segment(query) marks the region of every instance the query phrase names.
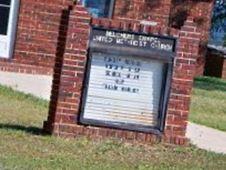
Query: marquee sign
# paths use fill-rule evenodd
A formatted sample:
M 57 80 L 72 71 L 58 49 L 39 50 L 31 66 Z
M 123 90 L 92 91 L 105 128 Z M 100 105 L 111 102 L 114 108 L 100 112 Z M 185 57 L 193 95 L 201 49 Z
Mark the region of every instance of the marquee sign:
M 171 52 L 174 52 L 175 48 L 175 39 L 173 38 L 166 37 L 152 36 L 154 35 L 138 34 L 134 33 L 117 31 L 111 30 L 97 29 L 93 29 L 92 34 L 92 42 L 111 46 L 111 45 L 123 47 L 128 47 L 151 50 L 152 49 Z
M 169 64 L 161 60 L 140 56 L 134 55 L 127 51 L 125 51 L 129 48 L 125 48 L 123 55 L 114 51 L 100 52 L 91 50 L 89 64 L 89 70 L 87 78 L 87 86 L 85 90 L 82 111 L 81 122 L 86 124 L 113 127 L 141 131 L 151 131 L 154 129 L 160 129 L 161 119 L 163 117 L 164 107 L 164 102 L 166 98 L 165 91 L 167 68 L 169 68 Z M 173 52 L 175 43 L 173 39 L 128 33 L 108 30 L 94 29 L 91 42 L 99 44 L 99 47 L 102 48 L 101 44 L 105 46 L 120 46 L 120 50 L 123 51 L 124 47 L 139 49 L 158 50 Z

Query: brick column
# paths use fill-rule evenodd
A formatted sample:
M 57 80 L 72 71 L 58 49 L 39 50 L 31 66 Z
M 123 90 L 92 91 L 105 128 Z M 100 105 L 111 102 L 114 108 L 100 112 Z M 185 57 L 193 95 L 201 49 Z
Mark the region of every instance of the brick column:
M 196 25 L 193 21 L 193 18 L 188 18 L 181 30 L 179 35 L 177 49 L 176 57 L 174 65 L 173 75 L 171 87 L 171 91 L 166 122 L 165 131 L 166 141 L 172 143 L 183 144 L 187 141 L 185 136 L 188 119 L 190 102 L 192 90 L 194 74 L 195 74 L 196 61 L 198 54 L 199 50 L 200 38 L 200 34 L 197 30 Z
M 67 127 L 71 127 L 67 125 L 74 125 L 78 114 L 83 82 L 85 71 L 89 35 L 91 18 L 87 11 L 83 7 L 78 5 L 71 12 L 69 21 L 66 45 L 62 61 L 62 68 L 58 62 L 55 66 L 55 74 L 59 74 L 55 76 L 55 80 L 53 82 L 53 87 L 51 99 L 50 106 L 48 121 L 44 123 L 44 130 L 48 132 L 60 135 L 59 132 L 64 133 L 64 131 L 68 132 L 69 131 L 63 128 Z M 60 69 L 62 70 L 58 73 L 58 70 Z

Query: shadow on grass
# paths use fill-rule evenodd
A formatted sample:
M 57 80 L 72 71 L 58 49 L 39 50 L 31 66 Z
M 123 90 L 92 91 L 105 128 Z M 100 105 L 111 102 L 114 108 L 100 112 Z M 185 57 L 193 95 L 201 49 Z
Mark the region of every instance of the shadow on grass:
M 194 83 L 195 88 L 201 89 L 204 90 L 213 91 L 211 90 L 216 90 L 224 92 L 226 92 L 226 81 L 218 78 L 206 77 L 199 77 L 195 79 L 195 85 Z
M 46 135 L 48 134 L 44 133 L 42 128 L 40 128 L 32 126 L 27 126 L 29 127 L 21 125 L 7 124 L 0 124 L 0 129 L 10 130 L 21 131 L 22 131 L 29 134 L 36 135 Z

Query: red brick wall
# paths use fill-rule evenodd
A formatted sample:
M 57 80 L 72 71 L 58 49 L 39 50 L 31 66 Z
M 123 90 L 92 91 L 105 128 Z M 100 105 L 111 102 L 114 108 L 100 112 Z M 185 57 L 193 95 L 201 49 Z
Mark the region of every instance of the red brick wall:
M 209 0 L 205 1 L 197 1 L 192 8 L 190 12 L 190 16 L 192 16 L 197 24 L 199 30 L 202 36 L 201 39 L 205 41 L 207 41 L 209 37 L 209 33 L 211 24 L 212 13 L 214 2 L 213 0 Z
M 65 20 L 68 16 L 66 15 L 68 7 L 73 4 L 71 0 L 57 0 L 53 1 L 49 0 L 40 0 L 36 1 L 30 0 L 21 0 L 16 42 L 13 58 L 8 60 L 0 58 L 0 70 L 6 71 L 19 72 L 38 74 L 52 74 L 56 58 L 60 52 L 62 54 L 61 47 L 62 39 L 64 39 L 65 31 L 67 25 L 65 25 Z M 167 26 L 170 21 L 170 15 L 172 15 L 172 0 L 154 0 L 150 1 L 146 0 L 116 0 L 113 18 L 118 20 L 129 21 L 133 20 L 138 22 L 142 20 L 147 20 L 157 22 L 159 26 Z M 191 2 L 195 2 L 189 14 L 198 22 L 201 23 L 200 30 L 203 38 L 203 42 L 207 41 L 212 5 L 213 0 L 200 0 L 198 1 L 186 0 Z M 200 64 L 197 65 L 197 72 L 202 73 L 203 69 L 204 61 L 203 55 L 201 55 L 198 60 Z M 203 48 L 202 54 L 205 53 L 205 48 Z M 204 18 L 204 20 L 200 20 L 200 18 Z
M 59 45 L 62 38 L 61 34 L 66 26 L 62 26 L 61 24 L 65 18 L 62 15 L 63 10 L 68 9 L 68 5 L 72 2 L 69 0 L 31 0 L 21 0 L 16 40 L 14 54 L 12 59 L 0 59 L 0 70 L 6 71 L 21 72 L 41 74 L 52 74 L 55 58 L 57 52 L 57 48 Z
M 156 22 L 157 22 L 161 25 L 167 26 L 169 21 L 170 12 L 171 6 L 171 0 L 153 0 L 149 1 L 145 0 L 116 0 L 115 4 L 114 19 L 135 20 L 150 20 Z
M 14 53 L 12 59 L 0 59 L 0 70 L 5 71 L 28 73 L 37 74 L 52 74 L 54 65 L 58 54 L 63 52 L 60 48 L 60 45 L 65 42 L 61 42 L 64 37 L 62 37 L 67 26 L 63 23 L 66 23 L 65 18 L 67 18 L 66 14 L 62 14 L 63 10 L 67 10 L 69 5 L 72 5 L 72 0 L 40 0 L 36 1 L 30 0 L 21 0 L 18 25 L 16 43 Z M 143 19 L 156 21 L 162 24 L 167 25 L 169 16 L 170 8 L 170 0 L 157 0 L 151 1 L 135 0 L 131 1 L 125 0 L 126 1 L 117 0 L 115 5 L 114 18 L 126 20 L 136 19 L 138 21 Z
M 63 58 L 62 63 L 56 66 L 55 70 L 59 70 L 59 66 L 62 68 L 60 74 L 56 71 L 54 84 L 55 89 L 52 92 L 49 114 L 48 119 L 45 123 L 44 126 L 45 131 L 61 136 L 72 137 L 83 135 L 96 138 L 109 137 L 114 137 L 129 140 L 136 140 L 142 142 L 151 142 L 164 141 L 177 144 L 184 144 L 187 142 L 185 135 L 187 125 L 191 92 L 195 70 L 195 64 L 199 49 L 200 37 L 200 33 L 197 32 L 196 24 L 193 23 L 193 18 L 188 18 L 181 31 L 164 27 L 144 27 L 132 21 L 129 23 L 118 20 L 98 19 L 92 19 L 83 7 L 77 5 L 70 15 L 69 27 L 65 51 Z M 150 34 L 165 35 L 170 35 L 175 37 L 178 39 L 176 52 L 176 57 L 174 62 L 173 75 L 166 119 L 164 133 L 158 136 L 150 133 L 141 133 L 124 130 L 118 130 L 110 128 L 103 128 L 92 126 L 84 126 L 79 124 L 78 119 L 80 115 L 81 97 L 83 90 L 84 76 L 86 72 L 86 67 L 88 48 L 89 34 L 91 25 L 100 26 L 107 28 L 111 27 L 111 28 L 127 30 L 132 30 L 136 32 L 145 32 Z

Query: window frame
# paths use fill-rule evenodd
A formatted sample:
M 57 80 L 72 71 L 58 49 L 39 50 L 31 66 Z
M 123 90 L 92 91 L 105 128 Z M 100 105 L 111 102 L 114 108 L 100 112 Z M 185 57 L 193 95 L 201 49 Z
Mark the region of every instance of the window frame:
M 115 4 L 115 0 L 111 0 L 110 6 L 109 9 L 109 16 L 107 17 L 112 18 L 113 16 L 113 15 Z
M 113 16 L 114 9 L 115 5 L 115 0 L 110 0 L 111 2 L 110 3 L 109 12 L 107 18 L 112 18 Z M 80 4 L 84 6 L 85 7 L 84 1 L 80 0 Z
M 0 58 L 5 58 L 7 59 L 12 58 L 14 50 L 15 41 L 16 35 L 17 26 L 17 22 L 19 14 L 19 8 L 20 0 L 11 0 L 9 15 L 8 23 L 7 34 L 5 35 L 0 35 L 0 39 L 2 43 L 6 45 L 5 48 L 6 49 L 0 50 L 3 52 L 0 52 Z M 3 46 L 2 48 L 4 48 Z

